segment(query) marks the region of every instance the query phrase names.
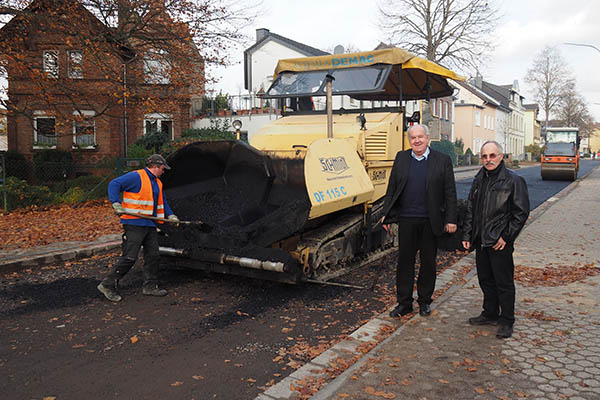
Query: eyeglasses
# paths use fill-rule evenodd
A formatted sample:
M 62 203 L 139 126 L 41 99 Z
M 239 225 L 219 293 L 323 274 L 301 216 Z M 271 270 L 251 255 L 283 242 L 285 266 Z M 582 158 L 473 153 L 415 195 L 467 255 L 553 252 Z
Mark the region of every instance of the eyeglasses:
M 486 159 L 494 159 L 499 155 L 497 154 L 491 153 L 493 154 L 483 154 L 481 155 L 481 159 L 485 160 Z

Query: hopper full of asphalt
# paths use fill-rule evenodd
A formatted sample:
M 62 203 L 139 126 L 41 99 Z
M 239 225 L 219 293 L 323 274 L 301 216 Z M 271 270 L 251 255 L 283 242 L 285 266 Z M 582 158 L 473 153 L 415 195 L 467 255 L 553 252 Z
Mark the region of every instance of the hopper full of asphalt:
M 175 226 L 164 224 L 159 241 L 161 246 L 183 249 L 190 258 L 208 253 L 219 253 L 296 264 L 286 251 L 268 247 L 273 243 L 291 236 L 302 230 L 307 221 L 310 205 L 304 183 L 302 160 L 273 159 L 244 143 L 236 141 L 194 142 L 175 152 L 168 160 L 171 169 L 163 176 L 165 195 L 174 213 L 182 220 L 201 221 L 210 226 L 210 231 L 196 225 Z

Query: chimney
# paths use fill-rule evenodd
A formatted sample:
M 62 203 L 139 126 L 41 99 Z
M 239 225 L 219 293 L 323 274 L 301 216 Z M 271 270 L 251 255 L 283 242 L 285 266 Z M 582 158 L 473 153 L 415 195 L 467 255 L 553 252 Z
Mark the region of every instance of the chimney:
M 259 42 L 269 35 L 270 33 L 269 29 L 263 28 L 258 28 L 260 29 L 256 29 L 256 40 L 257 44 Z
M 478 72 L 477 74 L 472 80 L 472 84 L 479 89 L 482 89 L 482 84 L 483 78 Z

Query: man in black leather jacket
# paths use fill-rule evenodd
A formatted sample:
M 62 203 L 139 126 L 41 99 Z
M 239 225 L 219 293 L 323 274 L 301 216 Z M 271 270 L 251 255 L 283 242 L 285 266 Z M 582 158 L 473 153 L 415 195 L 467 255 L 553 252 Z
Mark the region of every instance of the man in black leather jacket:
M 476 248 L 476 264 L 479 282 L 484 297 L 482 313 L 478 317 L 469 318 L 469 323 L 475 325 L 498 324 L 497 338 L 507 338 L 511 336 L 514 322 L 515 290 L 514 279 L 513 244 L 529 216 L 529 200 L 527 187 L 524 179 L 506 168 L 503 159 L 502 147 L 496 141 L 488 141 L 482 146 L 481 155 L 483 166 L 475 177 L 471 187 L 467 202 L 467 210 L 463 227 L 463 245 L 467 250 Z

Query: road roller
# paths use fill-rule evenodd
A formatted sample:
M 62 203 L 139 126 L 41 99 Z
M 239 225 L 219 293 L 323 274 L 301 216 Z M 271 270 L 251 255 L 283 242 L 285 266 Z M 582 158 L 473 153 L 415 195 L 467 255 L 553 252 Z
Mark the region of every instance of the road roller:
M 578 128 L 574 127 L 556 127 L 552 128 L 547 128 L 546 137 L 547 142 L 541 158 L 541 176 L 543 180 L 569 180 L 573 181 L 577 179 L 580 158 L 579 153 L 579 141 Z
M 160 229 L 160 252 L 165 261 L 205 270 L 292 283 L 311 281 L 323 282 L 344 272 L 359 260 L 390 249 L 398 237 L 386 233 L 378 223 L 382 215 L 383 200 L 396 152 L 409 148 L 406 131 L 410 123 L 436 123 L 427 106 L 430 99 L 452 95 L 453 89 L 447 79 L 461 80 L 465 79 L 443 67 L 398 48 L 364 52 L 280 60 L 276 66 L 273 83 L 263 97 L 281 106 L 282 116 L 253 134 L 247 143 L 239 140 L 192 143 L 173 153 L 167 160 L 171 168 L 163 177 L 165 194 L 171 207 L 180 219 L 198 222 L 182 226 L 163 225 Z

